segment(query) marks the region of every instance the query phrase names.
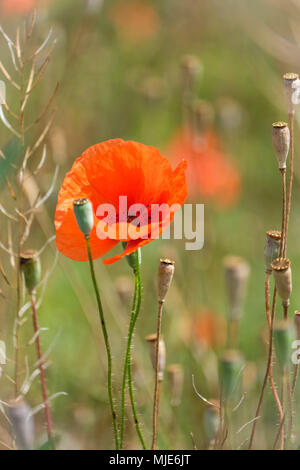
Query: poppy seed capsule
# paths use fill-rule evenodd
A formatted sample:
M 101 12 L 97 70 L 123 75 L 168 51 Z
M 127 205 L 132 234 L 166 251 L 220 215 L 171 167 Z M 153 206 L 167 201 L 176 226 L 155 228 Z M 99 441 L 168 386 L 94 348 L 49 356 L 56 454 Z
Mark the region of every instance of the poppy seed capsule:
M 165 300 L 165 298 L 169 289 L 174 274 L 175 266 L 175 262 L 171 260 L 167 259 L 161 259 L 158 271 L 158 299 L 159 303 L 163 303 Z
M 266 272 L 269 274 L 273 273 L 272 272 L 271 263 L 279 256 L 280 250 L 281 236 L 281 232 L 271 230 L 266 232 L 266 240 L 265 245 L 264 256 L 266 268 Z
M 219 367 L 219 376 L 221 391 L 222 398 L 226 400 L 230 398 L 230 397 L 236 390 L 240 376 L 241 371 L 243 366 L 243 360 L 241 355 L 238 351 L 234 350 L 227 350 L 223 355 L 220 360 Z
M 181 401 L 183 387 L 184 377 L 184 372 L 183 367 L 179 364 L 170 364 L 167 369 L 170 382 L 171 390 L 171 404 L 173 407 L 178 406 L 180 405 Z
M 15 437 L 18 449 L 27 450 L 33 449 L 34 441 L 34 421 L 31 415 L 31 409 L 27 403 L 21 399 L 17 399 L 19 400 L 14 400 L 9 403 L 7 409 L 7 413 L 12 426 L 12 430 Z
M 234 256 L 229 256 L 224 259 L 225 273 L 225 277 L 228 296 L 229 302 L 229 316 L 231 320 L 239 320 L 241 316 L 243 304 L 246 292 L 247 281 L 249 276 L 250 269 L 248 263 L 242 258 Z
M 208 401 L 216 406 L 210 405 L 208 405 L 205 410 L 203 418 L 204 424 L 205 433 L 208 440 L 211 441 L 215 439 L 219 429 L 220 425 L 220 411 L 219 409 L 220 405 L 218 401 L 216 400 L 211 399 Z
M 295 91 L 295 88 L 293 88 L 293 85 L 295 81 L 299 79 L 299 78 L 298 74 L 294 73 L 287 73 L 283 75 L 284 83 L 284 92 L 288 107 L 288 113 L 290 114 L 294 114 L 295 112 L 295 105 L 292 98 Z
M 135 252 L 125 256 L 127 262 L 131 268 L 132 268 L 135 272 L 137 268 L 136 263 L 136 256 Z M 137 253 L 138 264 L 141 265 L 141 250 L 142 249 L 138 248 Z M 123 248 L 126 249 L 127 243 L 128 242 L 122 242 Z
M 162 382 L 164 373 L 166 361 L 166 348 L 165 343 L 162 336 L 160 338 L 159 350 L 158 367 L 158 380 Z M 151 362 L 154 369 L 155 371 L 156 369 L 156 351 L 157 337 L 157 333 L 146 336 L 146 341 L 148 342 Z
M 279 321 L 274 326 L 274 342 L 276 357 L 279 365 L 282 370 L 285 370 L 288 366 L 291 359 L 291 355 L 292 349 L 291 345 L 292 341 L 291 329 L 288 321 Z
M 274 277 L 276 287 L 279 295 L 282 300 L 283 306 L 287 307 L 290 303 L 290 298 L 292 290 L 292 281 L 291 264 L 289 259 L 285 258 L 278 258 L 272 262 L 271 265 Z
M 294 317 L 294 322 L 296 333 L 297 340 L 300 340 L 300 311 L 296 311 Z
M 276 122 L 272 124 L 272 140 L 275 153 L 278 163 L 279 169 L 286 169 L 286 162 L 289 151 L 290 143 L 290 132 L 287 123 L 283 122 Z
M 92 229 L 94 225 L 94 218 L 92 205 L 88 198 L 81 198 L 83 199 L 78 199 L 73 202 L 73 208 L 77 223 L 80 230 L 86 238 L 88 238 Z
M 25 284 L 26 288 L 30 294 L 32 293 L 39 283 L 41 279 L 41 265 L 40 260 L 36 251 L 32 250 L 27 250 L 20 255 L 20 269 L 24 276 Z

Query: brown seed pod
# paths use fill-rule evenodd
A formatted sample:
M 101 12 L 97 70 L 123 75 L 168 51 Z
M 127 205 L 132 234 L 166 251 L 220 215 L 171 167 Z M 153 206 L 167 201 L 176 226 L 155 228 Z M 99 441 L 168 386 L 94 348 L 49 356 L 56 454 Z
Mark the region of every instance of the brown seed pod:
M 162 336 L 160 336 L 159 352 L 158 369 L 158 380 L 162 382 L 164 373 L 166 361 L 166 348 L 165 343 Z M 145 338 L 148 343 L 151 362 L 154 370 L 156 369 L 156 353 L 157 333 L 146 336 L 146 338 Z
M 284 92 L 288 107 L 288 113 L 290 114 L 294 114 L 295 112 L 295 105 L 293 102 L 292 97 L 295 91 L 295 88 L 293 88 L 293 84 L 295 80 L 299 79 L 299 75 L 295 73 L 287 73 L 283 75 L 284 83 Z
M 271 265 L 274 277 L 275 283 L 278 293 L 282 300 L 282 304 L 287 307 L 290 302 L 290 298 L 292 290 L 292 279 L 291 264 L 289 259 L 285 258 L 278 258 L 273 261 Z
M 235 256 L 229 256 L 224 259 L 225 273 L 225 277 L 226 283 L 229 302 L 229 315 L 231 320 L 237 320 L 241 317 L 243 304 L 245 296 L 246 290 L 247 281 L 249 276 L 250 269 L 248 263 L 242 258 Z
M 276 122 L 272 124 L 272 140 L 275 153 L 278 163 L 279 169 L 286 169 L 286 162 L 289 151 L 290 143 L 290 132 L 287 123 L 279 121 L 281 122 Z
M 158 300 L 160 303 L 164 302 L 166 296 L 173 278 L 175 268 L 174 264 L 175 265 L 174 261 L 167 259 L 161 259 L 158 271 Z

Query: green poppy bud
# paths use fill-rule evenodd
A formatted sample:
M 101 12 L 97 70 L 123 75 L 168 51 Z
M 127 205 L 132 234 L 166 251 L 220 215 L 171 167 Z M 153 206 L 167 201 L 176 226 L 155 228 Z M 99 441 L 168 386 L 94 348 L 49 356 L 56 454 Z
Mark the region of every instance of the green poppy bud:
M 220 360 L 219 367 L 219 377 L 221 389 L 222 398 L 226 400 L 230 398 L 230 397 L 236 390 L 239 380 L 243 365 L 243 361 L 242 357 L 238 351 L 232 350 L 227 350 L 223 355 Z
M 82 198 L 84 199 L 79 199 L 74 201 L 73 206 L 74 212 L 79 229 L 83 233 L 86 238 L 88 238 L 92 229 L 94 225 L 94 218 L 92 204 L 87 198 Z
M 41 279 L 41 267 L 40 260 L 38 256 L 36 251 L 32 250 L 27 250 L 20 255 L 20 267 L 22 272 L 24 276 L 25 284 L 28 291 L 30 293 L 35 290 Z
M 136 262 L 136 252 L 134 252 L 126 256 L 126 260 L 131 268 L 132 268 L 135 272 L 137 267 Z M 138 264 L 141 265 L 141 250 L 139 247 L 137 251 Z M 125 250 L 127 243 L 127 242 L 122 242 L 123 247 Z
M 292 337 L 290 325 L 289 321 L 280 321 L 274 325 L 274 342 L 276 357 L 279 365 L 282 370 L 285 370 L 288 366 L 290 362 L 291 358 L 292 349 L 291 345 L 292 341 Z

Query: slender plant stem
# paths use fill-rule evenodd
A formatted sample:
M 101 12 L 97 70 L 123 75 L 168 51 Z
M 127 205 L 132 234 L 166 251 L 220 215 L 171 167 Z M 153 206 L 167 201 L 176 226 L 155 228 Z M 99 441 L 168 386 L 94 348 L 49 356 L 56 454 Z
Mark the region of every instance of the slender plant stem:
M 291 392 L 293 397 L 295 391 L 297 380 L 299 368 L 299 364 L 296 364 L 294 370 L 293 378 L 292 383 Z
M 126 379 L 128 374 L 128 383 L 129 393 L 134 421 L 138 437 L 144 450 L 147 448 L 141 431 L 137 413 L 135 404 L 133 386 L 131 362 L 131 349 L 133 336 L 136 323 L 140 311 L 141 303 L 142 289 L 140 272 L 138 252 L 137 250 L 135 253 L 136 268 L 134 272 L 135 276 L 135 289 L 131 314 L 126 352 L 123 373 L 122 387 L 121 410 L 120 442 L 120 450 L 123 446 L 124 435 L 125 419 L 125 403 Z
M 33 323 L 37 353 L 40 373 L 41 386 L 42 390 L 43 400 L 45 413 L 45 417 L 47 429 L 48 439 L 52 447 L 55 451 L 55 440 L 53 436 L 52 422 L 50 410 L 48 393 L 47 388 L 44 367 L 44 363 L 42 359 L 42 352 L 39 331 L 38 319 L 37 315 L 35 298 L 35 294 L 31 292 L 31 299 L 32 313 Z
M 271 323 L 269 331 L 269 342 L 268 357 L 266 371 L 261 391 L 256 411 L 255 418 L 258 418 L 262 405 L 268 379 L 270 370 L 270 367 L 272 363 L 273 349 L 273 326 L 275 313 L 276 299 L 277 295 L 277 291 L 276 286 L 274 289 L 272 307 L 271 319 Z M 250 439 L 248 450 L 252 449 L 255 433 L 258 419 L 255 419 L 253 423 Z
M 282 221 L 281 236 L 280 253 L 280 257 L 282 257 L 285 250 L 286 236 L 287 223 L 286 216 L 287 218 L 286 197 L 286 169 L 281 169 L 280 172 L 281 172 L 282 182 Z
M 271 390 L 273 395 L 278 412 L 280 420 L 280 423 L 283 418 L 284 414 L 279 395 L 278 394 L 276 386 L 273 375 L 273 361 L 271 361 L 269 372 L 269 378 Z M 271 323 L 271 319 L 270 304 L 269 300 L 270 280 L 270 276 L 267 272 L 266 274 L 265 283 L 265 297 L 266 313 L 269 329 L 270 331 Z
M 103 312 L 100 296 L 95 274 L 94 265 L 91 253 L 90 241 L 88 237 L 86 237 L 86 242 L 88 254 L 91 276 L 94 289 L 97 301 L 100 319 L 104 340 L 106 349 L 107 357 L 107 382 L 109 402 L 111 411 L 113 425 L 115 444 L 116 449 L 119 450 L 119 442 L 117 424 L 117 418 L 114 406 L 113 398 L 112 383 L 112 365 L 111 352 L 110 345 Z
M 290 213 L 291 208 L 292 190 L 293 185 L 294 165 L 294 115 L 293 113 L 289 113 L 290 134 L 291 148 L 290 164 L 289 177 L 288 191 L 287 206 L 286 214 L 285 231 L 285 235 L 283 255 L 284 257 L 286 256 L 287 244 L 288 227 L 289 223 Z
M 159 300 L 158 315 L 157 327 L 156 350 L 156 356 L 155 379 L 154 399 L 153 408 L 153 429 L 152 444 L 151 449 L 154 450 L 156 449 L 157 437 L 158 416 L 159 404 L 159 349 L 161 333 L 162 314 L 163 306 L 163 302 Z

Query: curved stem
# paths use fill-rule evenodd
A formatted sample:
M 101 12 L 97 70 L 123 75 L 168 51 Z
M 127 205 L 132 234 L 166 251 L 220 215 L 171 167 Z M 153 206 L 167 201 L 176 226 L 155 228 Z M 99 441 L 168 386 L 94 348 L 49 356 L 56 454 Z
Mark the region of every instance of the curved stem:
M 89 238 L 86 238 L 86 242 L 88 254 L 91 276 L 94 289 L 97 301 L 100 319 L 106 349 L 107 355 L 107 365 L 108 395 L 112 418 L 114 434 L 116 450 L 119 448 L 119 444 L 117 424 L 117 418 L 115 410 L 113 401 L 112 382 L 112 365 L 111 352 L 109 340 L 101 302 L 99 291 L 97 284 L 94 268 L 93 260 L 91 254 L 90 242 Z
M 159 376 L 159 350 L 161 330 L 163 303 L 162 301 L 159 301 L 158 316 L 157 328 L 156 347 L 156 356 L 155 379 L 154 401 L 153 408 L 153 430 L 152 445 L 151 449 L 154 450 L 156 449 L 157 433 L 158 420 L 159 398 L 160 391 Z
M 33 323 L 37 352 L 40 374 L 41 385 L 42 391 L 45 414 L 45 417 L 47 429 L 48 439 L 52 446 L 53 450 L 55 450 L 55 441 L 53 435 L 52 426 L 52 422 L 50 410 L 49 401 L 46 383 L 45 373 L 44 368 L 44 364 L 42 358 L 42 352 L 40 340 L 38 321 L 36 308 L 35 297 L 34 293 L 31 293 L 31 300 Z
M 137 413 L 135 404 L 133 386 L 131 363 L 131 350 L 133 335 L 136 323 L 140 310 L 141 304 L 142 288 L 140 272 L 138 250 L 135 253 L 135 259 L 136 269 L 134 270 L 135 278 L 135 289 L 131 313 L 131 316 L 129 328 L 127 345 L 123 372 L 122 389 L 121 412 L 120 448 L 122 450 L 124 437 L 125 415 L 125 402 L 126 380 L 128 373 L 128 383 L 129 393 L 134 421 L 138 437 L 144 450 L 147 448 L 141 431 Z
M 277 295 L 277 291 L 276 286 L 274 289 L 273 298 L 271 318 L 271 323 L 269 331 L 269 344 L 268 357 L 266 371 L 264 379 L 262 388 L 259 399 L 255 416 L 255 418 L 259 417 L 260 410 L 262 405 L 267 383 L 272 362 L 273 350 L 273 326 L 275 313 L 276 299 Z M 248 449 L 251 450 L 252 448 L 254 438 L 258 419 L 255 419 L 252 428 L 249 445 Z

